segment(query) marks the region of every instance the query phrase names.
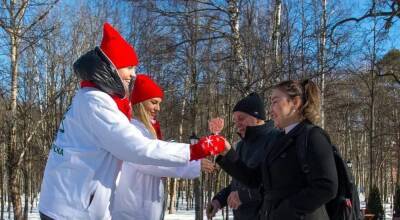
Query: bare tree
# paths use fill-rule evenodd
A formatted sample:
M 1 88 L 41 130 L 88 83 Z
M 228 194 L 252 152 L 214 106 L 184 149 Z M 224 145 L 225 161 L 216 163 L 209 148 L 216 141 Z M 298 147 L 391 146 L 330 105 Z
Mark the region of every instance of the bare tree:
M 327 0 L 322 0 L 322 12 L 320 30 L 319 49 L 318 64 L 318 72 L 320 76 L 321 94 L 321 127 L 325 129 L 325 75 L 325 53 L 327 29 Z
M 38 3 L 34 4 L 27 0 L 21 1 L 11 0 L 9 1 L 3 1 L 1 7 L 5 17 L 0 18 L 0 27 L 5 30 L 9 38 L 10 52 L 10 64 L 11 86 L 10 108 L 9 121 L 11 129 L 10 130 L 7 158 L 8 176 L 9 176 L 8 181 L 9 192 L 11 195 L 14 213 L 14 219 L 23 219 L 22 213 L 20 191 L 20 184 L 18 181 L 18 175 L 25 152 L 23 148 L 19 149 L 17 145 L 17 104 L 19 63 L 20 47 L 23 40 L 27 40 L 31 44 L 38 40 L 26 38 L 31 30 L 41 22 L 47 15 L 51 9 L 57 2 L 59 0 L 46 4 L 45 3 L 44 11 L 36 15 L 30 23 L 26 24 L 24 19 L 31 8 L 41 4 Z
M 273 65 L 274 67 L 272 71 L 277 73 L 278 76 L 277 81 L 279 81 L 283 78 L 281 78 L 282 73 L 281 66 L 281 62 L 282 62 L 280 54 L 279 55 L 280 49 L 279 51 L 280 45 L 281 22 L 282 8 L 282 1 L 280 0 L 275 0 L 274 11 L 273 24 L 272 43 L 272 47 Z
M 388 29 L 392 27 L 394 21 L 393 20 L 397 18 L 400 18 L 400 1 L 396 0 L 381 1 L 371 0 L 371 5 L 369 9 L 365 14 L 360 17 L 352 17 L 343 19 L 339 21 L 332 26 L 331 31 L 330 37 L 333 42 L 335 42 L 334 37 L 333 39 L 335 29 L 344 24 L 350 22 L 355 22 L 357 23 L 366 19 L 373 18 L 384 17 L 385 21 L 385 29 Z

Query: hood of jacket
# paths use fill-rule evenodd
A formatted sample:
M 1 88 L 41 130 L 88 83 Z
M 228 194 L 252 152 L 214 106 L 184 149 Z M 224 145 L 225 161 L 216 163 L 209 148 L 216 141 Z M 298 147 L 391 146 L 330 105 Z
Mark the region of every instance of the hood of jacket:
M 125 86 L 120 76 L 119 76 L 116 68 L 105 54 L 98 46 L 94 49 L 89 51 L 76 60 L 73 66 L 74 71 L 80 80 L 87 80 L 95 83 L 98 88 L 104 92 L 112 96 L 117 96 L 120 98 L 128 97 L 131 86 L 133 85 L 132 80 L 129 86 Z

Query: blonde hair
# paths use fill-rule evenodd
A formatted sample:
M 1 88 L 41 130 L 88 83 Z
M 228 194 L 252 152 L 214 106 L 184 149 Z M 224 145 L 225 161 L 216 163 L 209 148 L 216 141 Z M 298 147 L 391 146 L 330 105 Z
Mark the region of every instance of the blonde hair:
M 317 85 L 312 81 L 308 79 L 302 81 L 290 80 L 282 82 L 275 86 L 273 88 L 278 89 L 288 95 L 292 99 L 298 95 L 302 101 L 302 105 L 300 109 L 301 115 L 312 123 L 315 124 L 319 122 L 320 118 L 320 91 Z
M 133 117 L 137 119 L 142 122 L 145 126 L 155 138 L 157 138 L 157 134 L 151 122 L 151 117 L 147 110 L 145 108 L 143 102 L 142 102 L 132 105 L 132 107 Z

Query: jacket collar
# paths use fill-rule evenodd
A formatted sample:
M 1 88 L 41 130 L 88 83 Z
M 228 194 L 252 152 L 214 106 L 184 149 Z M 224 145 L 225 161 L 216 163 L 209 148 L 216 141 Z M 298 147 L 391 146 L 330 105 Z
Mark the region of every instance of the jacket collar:
M 286 134 L 284 135 L 274 144 L 272 152 L 271 151 L 270 163 L 272 162 L 284 152 L 286 151 L 288 147 L 292 146 L 295 141 L 296 141 L 296 137 L 303 131 L 305 126 L 310 123 L 309 121 L 305 120 L 303 120 L 291 130 Z
M 243 141 L 250 141 L 262 134 L 268 133 L 270 130 L 274 128 L 274 126 L 273 121 L 269 120 L 271 121 L 267 121 L 265 124 L 256 126 L 248 126 L 246 129 L 245 133 L 245 137 L 243 138 L 239 135 Z
M 295 122 L 297 123 L 294 123 L 288 126 L 283 129 L 286 135 L 288 133 L 299 124 L 299 122 Z

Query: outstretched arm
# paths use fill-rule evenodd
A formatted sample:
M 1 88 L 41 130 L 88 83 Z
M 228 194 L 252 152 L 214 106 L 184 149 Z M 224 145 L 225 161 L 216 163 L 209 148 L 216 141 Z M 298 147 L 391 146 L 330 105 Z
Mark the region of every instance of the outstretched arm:
M 223 169 L 230 175 L 239 181 L 251 188 L 258 188 L 261 184 L 262 180 L 261 165 L 255 168 L 250 168 L 240 160 L 238 155 L 237 152 L 232 149 L 231 149 L 226 153 L 225 157 L 221 155 L 217 157 L 216 161 L 221 167 Z
M 191 179 L 199 177 L 201 172 L 201 167 L 200 165 L 201 161 L 200 160 L 198 161 L 194 161 L 188 162 L 185 166 L 177 167 L 151 166 L 153 165 L 142 165 L 129 163 L 128 167 L 129 166 L 133 166 L 139 171 L 146 174 L 159 177 L 167 177 L 182 178 L 186 178 Z

